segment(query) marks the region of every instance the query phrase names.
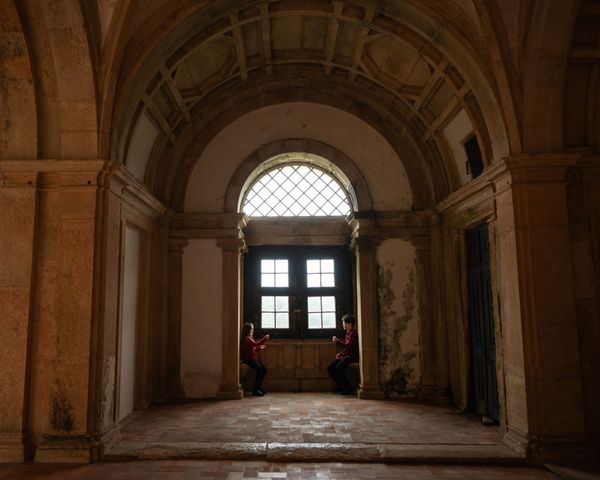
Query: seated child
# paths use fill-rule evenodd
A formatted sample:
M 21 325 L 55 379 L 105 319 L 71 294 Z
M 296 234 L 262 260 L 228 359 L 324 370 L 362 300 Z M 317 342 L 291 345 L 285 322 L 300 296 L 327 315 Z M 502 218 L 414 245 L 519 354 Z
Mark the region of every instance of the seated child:
M 349 395 L 353 394 L 353 389 L 346 377 L 345 370 L 349 363 L 358 361 L 359 350 L 358 345 L 358 335 L 355 329 L 355 325 L 356 321 L 353 315 L 348 314 L 343 316 L 342 321 L 344 330 L 346 331 L 344 342 L 335 336 L 332 337 L 332 341 L 343 346 L 342 351 L 336 355 L 336 359 L 327 367 L 330 375 L 337 385 L 336 390 L 340 392 L 344 395 Z

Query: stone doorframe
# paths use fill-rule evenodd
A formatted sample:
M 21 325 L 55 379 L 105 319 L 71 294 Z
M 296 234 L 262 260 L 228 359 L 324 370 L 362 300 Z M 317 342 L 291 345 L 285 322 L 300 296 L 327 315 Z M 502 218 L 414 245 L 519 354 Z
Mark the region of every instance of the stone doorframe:
M 441 293 L 435 312 L 436 323 L 444 325 L 444 333 L 447 337 L 447 364 L 442 367 L 444 374 L 448 380 L 454 403 L 461 409 L 467 409 L 470 393 L 470 354 L 471 348 L 469 340 L 467 266 L 465 232 L 481 224 L 488 224 L 489 235 L 491 288 L 493 293 L 492 312 L 496 349 L 496 372 L 500 410 L 500 430 L 506 430 L 506 393 L 504 385 L 504 366 L 503 333 L 500 312 L 498 253 L 496 245 L 496 217 L 495 190 L 490 179 L 499 168 L 489 167 L 482 175 L 448 197 L 438 204 L 431 218 L 432 249 L 436 256 L 443 259 L 442 263 L 433 264 L 433 276 L 438 285 L 436 289 Z

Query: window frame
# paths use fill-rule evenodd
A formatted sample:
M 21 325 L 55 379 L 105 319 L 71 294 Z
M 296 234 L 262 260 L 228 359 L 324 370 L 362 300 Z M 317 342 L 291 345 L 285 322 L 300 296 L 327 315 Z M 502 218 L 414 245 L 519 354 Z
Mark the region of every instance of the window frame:
M 268 334 L 274 339 L 311 339 L 330 338 L 342 329 L 341 319 L 344 314 L 352 312 L 355 299 L 354 290 L 353 271 L 354 261 L 352 253 L 345 247 L 335 246 L 288 246 L 262 245 L 250 247 L 244 258 L 244 322 L 253 322 L 258 336 Z M 262 296 L 277 296 L 287 295 L 289 299 L 289 329 L 263 328 L 261 320 L 261 308 Z M 334 296 L 336 300 L 335 321 L 335 328 L 326 328 L 312 329 L 308 328 L 308 296 Z M 334 258 L 335 287 L 307 287 L 306 260 Z M 261 287 L 260 282 L 260 261 L 266 259 L 287 259 L 289 275 L 288 287 Z

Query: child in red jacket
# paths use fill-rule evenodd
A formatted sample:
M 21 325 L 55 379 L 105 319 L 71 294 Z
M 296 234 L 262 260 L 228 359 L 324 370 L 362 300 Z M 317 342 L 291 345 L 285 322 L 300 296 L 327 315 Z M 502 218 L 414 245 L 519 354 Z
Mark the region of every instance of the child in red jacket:
M 264 344 L 270 337 L 266 335 L 257 341 L 253 339 L 254 327 L 253 323 L 245 323 L 242 332 L 240 358 L 249 367 L 256 371 L 255 386 L 254 384 L 253 395 L 258 396 L 264 396 L 266 392 L 261 387 L 262 382 L 267 373 L 267 369 L 257 357 L 257 351 L 265 348 Z
M 336 359 L 328 366 L 328 370 L 331 377 L 335 382 L 337 386 L 336 391 L 340 392 L 344 395 L 352 395 L 353 389 L 346 377 L 345 370 L 349 363 L 358 361 L 359 355 L 358 335 L 355 329 L 355 319 L 353 315 L 347 314 L 342 317 L 343 327 L 346 332 L 345 339 L 341 340 L 335 336 L 332 337 L 332 341 L 337 344 L 342 345 L 342 351 L 336 355 Z

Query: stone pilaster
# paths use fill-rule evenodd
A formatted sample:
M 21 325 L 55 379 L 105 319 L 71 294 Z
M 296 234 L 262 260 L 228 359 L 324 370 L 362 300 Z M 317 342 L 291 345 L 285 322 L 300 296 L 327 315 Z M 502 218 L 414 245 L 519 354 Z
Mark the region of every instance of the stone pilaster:
M 439 275 L 432 275 L 432 238 L 428 236 L 416 236 L 411 238 L 411 242 L 415 247 L 416 251 L 418 287 L 419 314 L 420 326 L 419 330 L 421 370 L 421 384 L 419 388 L 419 397 L 442 402 L 449 402 L 448 389 L 447 334 L 442 321 L 436 322 L 434 314 L 441 301 L 439 288 L 433 288 L 433 278 L 439 278 Z
M 600 155 L 592 154 L 581 158 L 576 167 L 570 171 L 568 190 L 569 202 L 569 216 L 571 231 L 571 254 L 573 258 L 575 295 L 582 373 L 587 432 L 596 446 L 600 445 L 600 410 L 597 406 L 600 402 L 600 332 L 600 260 Z
M 167 354 L 167 372 L 168 381 L 167 385 L 169 398 L 173 400 L 180 400 L 184 398 L 185 394 L 182 385 L 180 375 L 181 352 L 182 290 L 182 260 L 184 247 L 188 244 L 186 239 L 169 239 L 169 246 L 168 273 L 168 303 Z
M 30 321 L 30 334 L 28 339 L 24 426 L 30 456 L 35 456 L 36 461 L 69 462 L 87 462 L 92 458 L 96 440 L 90 433 L 89 417 L 90 385 L 90 371 L 93 354 L 90 340 L 95 327 L 94 306 L 94 268 L 96 244 L 98 178 L 106 162 L 98 161 L 45 160 L 27 162 L 26 168 L 36 168 L 38 172 L 37 218 L 34 238 L 35 252 L 31 274 L 32 279 Z
M 495 228 L 500 273 L 499 280 L 507 406 L 507 433 L 504 441 L 512 446 L 526 449 L 534 461 L 551 461 L 560 449 L 563 453 L 580 449 L 583 445 L 585 431 L 582 404 L 582 393 L 574 298 L 573 277 L 565 183 L 566 169 L 575 162 L 576 157 L 560 154 L 508 158 L 506 162 L 506 169 L 495 176 L 497 218 Z
M 243 395 L 239 379 L 239 361 L 241 298 L 241 254 L 245 247 L 244 239 L 239 238 L 223 238 L 218 241 L 218 245 L 222 248 L 223 256 L 222 323 L 222 361 L 221 384 L 217 395 L 218 399 L 241 399 Z
M 381 399 L 385 396 L 380 384 L 378 350 L 378 320 L 377 297 L 377 250 L 378 240 L 370 236 L 359 236 L 360 220 L 355 220 L 354 231 L 352 243 L 356 258 L 357 298 L 357 312 L 360 355 L 360 367 L 361 381 L 358 393 L 358 399 Z
M 33 257 L 37 202 L 37 171 L 20 171 L 15 164 L 0 162 L 0 250 L 2 266 L 0 270 L 0 302 L 3 312 L 0 318 L 0 385 L 0 462 L 22 462 L 25 458 L 22 429 L 26 410 L 25 383 L 27 364 L 27 349 L 30 332 L 30 321 Z

